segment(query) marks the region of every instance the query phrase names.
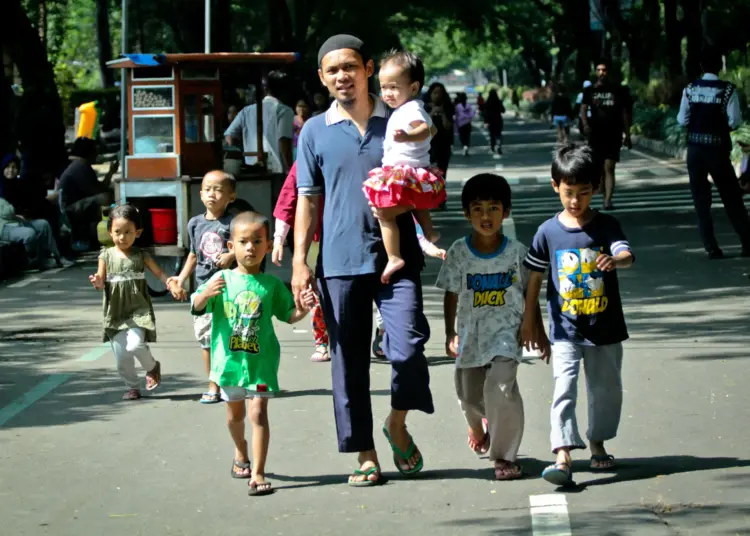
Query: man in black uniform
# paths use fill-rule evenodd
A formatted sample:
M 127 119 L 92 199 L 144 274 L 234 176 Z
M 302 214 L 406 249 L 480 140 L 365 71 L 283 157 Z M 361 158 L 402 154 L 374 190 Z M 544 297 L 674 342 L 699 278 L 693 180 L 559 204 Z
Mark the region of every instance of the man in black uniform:
M 740 238 L 743 256 L 750 256 L 750 221 L 743 201 L 741 189 L 730 159 L 731 143 L 730 132 L 741 124 L 741 110 L 735 86 L 728 82 L 720 80 L 717 75 L 722 66 L 721 57 L 716 51 L 707 51 L 703 54 L 701 65 L 705 74 L 699 79 L 688 85 L 683 93 L 681 105 L 677 121 L 688 128 L 688 141 L 687 164 L 692 195 L 697 215 L 701 238 L 710 259 L 718 259 L 724 256 L 716 240 L 711 213 L 712 191 L 708 178 L 709 173 L 718 190 L 731 224 Z
M 592 86 L 585 88 L 580 113 L 580 117 L 589 145 L 592 149 L 595 157 L 603 165 L 604 181 L 604 210 L 614 210 L 612 202 L 615 184 L 615 167 L 620 158 L 620 150 L 623 144 L 632 149 L 630 137 L 630 99 L 625 88 L 610 81 L 609 76 L 610 62 L 604 58 L 596 62 L 597 82 Z

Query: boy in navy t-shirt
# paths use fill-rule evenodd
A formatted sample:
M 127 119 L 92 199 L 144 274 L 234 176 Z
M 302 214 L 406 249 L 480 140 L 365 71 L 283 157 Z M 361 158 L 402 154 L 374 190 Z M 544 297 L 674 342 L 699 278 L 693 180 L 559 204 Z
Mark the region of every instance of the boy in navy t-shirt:
M 623 231 L 615 218 L 590 209 L 591 199 L 600 182 L 600 173 L 589 147 L 577 147 L 571 144 L 559 149 L 555 155 L 551 170 L 554 191 L 559 194 L 564 210 L 542 224 L 538 229 L 524 263 L 531 271 L 526 298 L 526 312 L 522 328 L 522 337 L 525 343 L 538 340 L 532 312 L 538 301 L 544 272 L 549 268 L 547 295 L 555 386 L 551 414 L 551 444 L 557 458 L 555 464 L 544 470 L 543 476 L 547 481 L 559 485 L 570 484 L 572 480 L 570 450 L 586 447 L 579 434 L 576 417 L 577 382 L 582 360 L 586 375 L 589 405 L 587 436 L 592 450 L 591 469 L 610 469 L 614 467 L 614 458 L 605 451 L 604 442 L 615 437 L 618 429 L 622 404 L 621 366 L 623 353 L 622 342 L 628 338 L 622 307 L 616 270 L 631 267 L 634 258 Z

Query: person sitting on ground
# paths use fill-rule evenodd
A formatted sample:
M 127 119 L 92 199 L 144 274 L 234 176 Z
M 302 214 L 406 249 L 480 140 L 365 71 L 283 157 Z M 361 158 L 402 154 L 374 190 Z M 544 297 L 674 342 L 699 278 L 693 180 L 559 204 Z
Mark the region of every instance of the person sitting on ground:
M 0 196 L 0 240 L 7 242 L 23 244 L 26 251 L 29 267 L 44 270 L 53 268 L 70 266 L 74 263 L 65 259 L 59 253 L 50 224 L 46 220 L 40 219 L 27 220 L 21 216 L 17 215 L 12 204 Z
M 28 220 L 40 219 L 47 220 L 52 228 L 58 247 L 62 249 L 66 244 L 61 240 L 61 216 L 56 193 L 47 196 L 47 187 L 54 187 L 55 178 L 52 173 L 29 172 L 23 176 L 19 175 L 20 160 L 14 154 L 8 154 L 2 161 L 0 165 L 2 172 L 0 179 L 0 196 L 12 204 L 17 214 Z
M 77 138 L 74 143 L 70 157 L 70 163 L 60 177 L 59 186 L 62 197 L 62 205 L 72 225 L 73 237 L 78 243 L 73 246 L 78 250 L 88 250 L 88 244 L 96 244 L 96 226 L 102 219 L 102 208 L 111 205 L 115 199 L 110 185 L 112 178 L 119 168 L 119 161 L 113 162 L 103 180 L 99 182 L 96 171 L 92 167 L 96 162 L 98 152 L 96 142 L 88 138 Z

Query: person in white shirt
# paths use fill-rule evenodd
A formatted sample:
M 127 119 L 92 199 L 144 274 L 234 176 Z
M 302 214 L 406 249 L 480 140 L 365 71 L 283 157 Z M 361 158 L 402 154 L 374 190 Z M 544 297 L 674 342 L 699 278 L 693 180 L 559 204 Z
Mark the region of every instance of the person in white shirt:
M 291 108 L 280 101 L 278 97 L 284 94 L 286 83 L 286 75 L 278 71 L 270 71 L 265 82 L 265 96 L 262 101 L 263 123 L 263 145 L 267 158 L 267 166 L 269 171 L 275 173 L 288 173 L 293 162 L 293 151 L 292 147 L 294 112 Z M 257 104 L 251 104 L 240 111 L 224 133 L 228 145 L 234 145 L 236 140 L 241 139 L 246 152 L 257 151 Z M 257 157 L 246 157 L 244 162 L 248 165 L 254 165 L 257 161 Z
M 409 207 L 415 211 L 414 215 L 428 240 L 434 243 L 440 236 L 435 232 L 428 210 L 438 206 L 446 199 L 445 182 L 441 172 L 436 168 L 430 168 L 430 150 L 433 125 L 432 120 L 425 110 L 422 101 L 417 98 L 424 84 L 424 67 L 421 60 L 413 53 L 402 51 L 393 51 L 381 61 L 379 77 L 384 102 L 394 111 L 388 120 L 383 148 L 382 167 L 371 170 L 363 188 L 365 194 L 372 206 L 382 208 L 398 206 Z M 400 250 L 400 233 L 395 220 L 381 220 L 380 225 L 385 249 L 389 259 L 381 276 L 381 283 L 387 284 L 394 273 L 406 265 Z

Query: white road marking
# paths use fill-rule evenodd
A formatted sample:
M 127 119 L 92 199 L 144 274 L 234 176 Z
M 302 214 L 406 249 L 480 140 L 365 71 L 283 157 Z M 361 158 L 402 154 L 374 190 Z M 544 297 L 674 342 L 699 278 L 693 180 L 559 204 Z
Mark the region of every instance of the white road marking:
M 532 520 L 532 532 L 534 536 L 572 536 L 566 498 L 563 494 L 546 494 L 544 495 L 533 495 L 529 497 L 531 518 Z

